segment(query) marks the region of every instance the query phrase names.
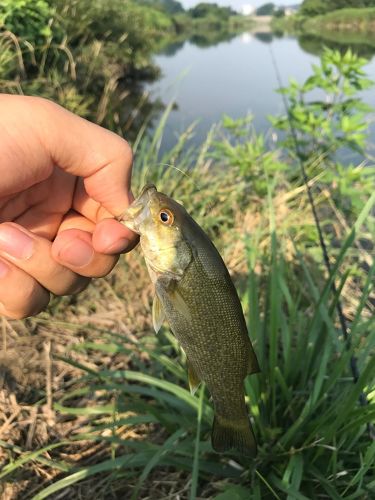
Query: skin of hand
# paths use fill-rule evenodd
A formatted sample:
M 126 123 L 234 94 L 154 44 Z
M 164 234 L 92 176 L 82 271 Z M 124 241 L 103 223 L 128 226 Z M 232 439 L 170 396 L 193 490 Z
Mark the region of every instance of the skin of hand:
M 74 294 L 84 289 L 92 277 L 101 277 L 109 273 L 117 262 L 120 253 L 131 250 L 137 244 L 136 235 L 114 219 L 125 210 L 133 198 L 130 189 L 132 153 L 127 142 L 115 134 L 75 115 L 54 103 L 41 98 L 2 94 L 0 98 L 0 314 L 9 318 L 18 319 L 36 314 L 45 308 L 50 299 L 50 293 L 57 295 Z

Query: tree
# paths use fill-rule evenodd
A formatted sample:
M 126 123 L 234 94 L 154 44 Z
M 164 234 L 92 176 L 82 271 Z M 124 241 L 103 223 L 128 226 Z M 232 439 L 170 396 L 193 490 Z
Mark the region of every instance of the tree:
M 179 1 L 175 0 L 141 0 L 140 4 L 144 4 L 163 11 L 168 13 L 172 15 L 177 14 L 184 12 L 184 9 L 182 5 Z
M 184 9 L 182 5 L 179 1 L 173 0 L 161 0 L 161 2 L 164 6 L 164 9 L 168 12 L 172 14 L 176 14 L 179 13 L 184 12 Z
M 275 10 L 273 15 L 274 15 L 275 18 L 281 18 L 285 17 L 285 10 L 284 8 L 280 8 L 276 10 Z
M 311 16 L 309 17 L 320 15 L 335 9 L 329 6 L 331 0 L 304 0 L 302 5 L 300 11 L 302 15 Z
M 189 10 L 189 14 L 194 18 L 202 18 L 210 16 L 216 17 L 222 19 L 227 19 L 232 15 L 236 14 L 232 8 L 228 7 L 221 7 L 217 4 L 213 3 L 202 2 L 197 5 Z
M 256 15 L 259 16 L 271 16 L 274 14 L 275 10 L 275 4 L 273 3 L 267 3 L 263 5 L 256 10 Z

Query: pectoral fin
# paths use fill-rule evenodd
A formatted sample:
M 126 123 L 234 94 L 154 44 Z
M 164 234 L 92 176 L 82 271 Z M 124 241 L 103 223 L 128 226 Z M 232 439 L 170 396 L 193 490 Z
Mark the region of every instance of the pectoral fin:
M 152 312 L 153 325 L 156 333 L 158 333 L 165 319 L 165 313 L 159 297 L 155 294 L 153 303 Z
M 180 315 L 184 317 L 187 322 L 191 323 L 192 319 L 190 310 L 188 305 L 180 293 L 178 289 L 178 284 L 176 280 L 167 276 L 163 276 L 158 278 L 155 284 L 155 288 L 157 296 L 162 297 L 165 307 L 169 309 L 171 307 L 175 309 Z
M 187 359 L 188 374 L 188 378 L 191 394 L 194 395 L 199 386 L 201 382 L 196 372 L 191 363 Z
M 191 317 L 191 313 L 187 304 L 184 299 L 179 292 L 175 289 L 171 294 L 171 299 L 175 308 L 187 321 L 191 322 L 192 318 Z

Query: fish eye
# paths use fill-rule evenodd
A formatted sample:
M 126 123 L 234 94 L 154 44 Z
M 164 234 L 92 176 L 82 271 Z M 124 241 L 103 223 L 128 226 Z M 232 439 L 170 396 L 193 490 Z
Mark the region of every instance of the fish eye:
M 159 213 L 159 217 L 162 223 L 166 225 L 170 226 L 172 225 L 174 221 L 174 217 L 171 211 L 167 209 L 162 209 Z

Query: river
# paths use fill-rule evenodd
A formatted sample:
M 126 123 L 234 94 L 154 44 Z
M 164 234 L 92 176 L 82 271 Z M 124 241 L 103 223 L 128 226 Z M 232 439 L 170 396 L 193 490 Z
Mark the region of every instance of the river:
M 169 47 L 161 54 L 155 56 L 154 61 L 161 69 L 162 78 L 146 87 L 153 99 L 160 99 L 165 106 L 173 100 L 177 104 L 171 113 L 166 128 L 162 148 L 167 149 L 175 144 L 178 136 L 193 122 L 197 121 L 193 142 L 198 143 L 203 141 L 212 125 L 220 121 L 224 113 L 237 119 L 251 113 L 254 118 L 254 125 L 257 131 L 266 132 L 270 130 L 270 123 L 266 116 L 284 112 L 281 97 L 275 90 L 279 87 L 272 59 L 273 52 L 284 86 L 291 77 L 302 83 L 311 73 L 311 65 L 319 62 L 319 53 L 323 43 L 313 43 L 308 39 L 302 40 L 289 36 L 275 36 L 270 33 L 244 33 L 231 39 L 208 46 L 195 40 Z M 363 92 L 364 101 L 375 107 L 375 90 Z M 375 80 L 375 59 L 371 59 L 365 69 L 371 79 Z

